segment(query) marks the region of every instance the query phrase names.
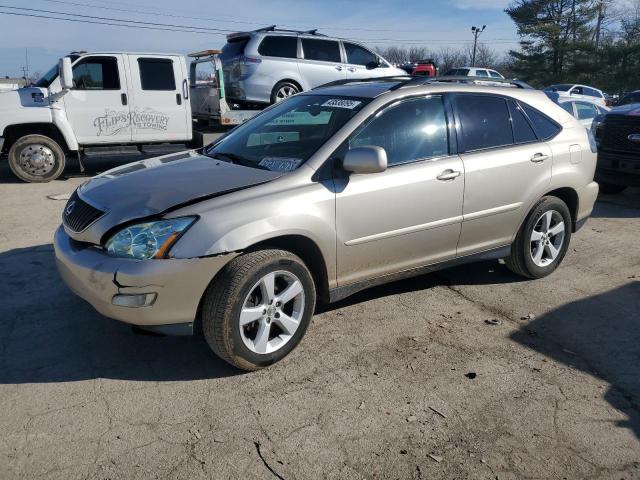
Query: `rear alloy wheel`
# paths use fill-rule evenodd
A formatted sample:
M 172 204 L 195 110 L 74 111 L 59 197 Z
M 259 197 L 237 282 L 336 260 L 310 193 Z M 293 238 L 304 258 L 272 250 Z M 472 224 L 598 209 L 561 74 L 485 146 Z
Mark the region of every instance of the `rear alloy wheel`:
M 285 81 L 277 83 L 272 92 L 271 99 L 271 103 L 276 103 L 281 101 L 300 92 L 300 90 L 298 86 L 291 82 Z
M 545 277 L 554 271 L 564 258 L 570 242 L 572 224 L 571 215 L 567 206 L 561 199 L 551 196 L 542 198 L 529 214 L 521 227 L 511 248 L 511 255 L 505 259 L 506 266 L 515 273 L 533 279 Z
M 9 165 L 12 171 L 17 177 L 26 182 L 32 182 L 39 183 L 52 181 L 60 176 L 64 170 L 65 162 L 65 155 L 62 149 L 57 142 L 46 136 L 42 135 L 26 135 L 15 142 L 9 151 Z
M 307 328 L 315 307 L 315 288 L 311 274 L 302 261 L 292 253 L 280 250 L 261 250 L 240 256 L 231 261 L 207 290 L 203 301 L 202 322 L 204 335 L 209 345 L 218 356 L 237 367 L 246 370 L 256 370 L 281 360 L 299 343 Z

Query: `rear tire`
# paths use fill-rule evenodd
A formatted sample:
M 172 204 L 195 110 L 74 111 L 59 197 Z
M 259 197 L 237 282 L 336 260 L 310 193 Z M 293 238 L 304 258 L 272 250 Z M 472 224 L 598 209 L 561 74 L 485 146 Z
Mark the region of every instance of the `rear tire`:
M 56 179 L 63 173 L 65 166 L 65 156 L 64 152 L 58 143 L 52 139 L 43 135 L 34 134 L 24 136 L 18 139 L 10 148 L 8 155 L 9 166 L 16 177 L 26 182 L 39 183 L 49 182 Z
M 301 340 L 309 324 L 315 308 L 316 293 L 313 279 L 307 267 L 296 255 L 286 251 L 273 249 L 251 252 L 237 257 L 227 264 L 216 280 L 210 285 L 205 293 L 202 311 L 202 327 L 205 338 L 210 347 L 220 358 L 241 369 L 249 371 L 259 369 L 277 362 L 291 352 Z
M 301 90 L 299 86 L 294 83 L 290 81 L 279 81 L 274 87 L 271 94 L 271 104 L 276 103 L 285 99 L 300 92 Z
M 551 196 L 545 196 L 533 208 L 522 225 L 511 248 L 511 255 L 505 259 L 506 266 L 513 272 L 526 278 L 535 279 L 544 277 L 552 273 L 562 261 L 567 251 L 571 237 L 572 223 L 570 211 L 567 206 L 561 199 Z
M 627 187 L 622 185 L 618 185 L 607 183 L 598 182 L 599 184 L 599 189 L 600 193 L 605 194 L 615 194 L 620 193 L 626 189 Z

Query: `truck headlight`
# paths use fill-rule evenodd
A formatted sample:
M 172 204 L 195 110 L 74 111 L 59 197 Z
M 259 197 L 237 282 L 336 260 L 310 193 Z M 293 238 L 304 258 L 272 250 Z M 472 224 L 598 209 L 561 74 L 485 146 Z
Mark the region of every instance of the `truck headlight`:
M 143 260 L 164 258 L 171 247 L 184 232 L 196 221 L 198 217 L 181 217 L 172 219 L 161 220 L 131 225 L 119 231 L 108 240 L 105 245 L 108 254 L 115 257 L 133 258 Z

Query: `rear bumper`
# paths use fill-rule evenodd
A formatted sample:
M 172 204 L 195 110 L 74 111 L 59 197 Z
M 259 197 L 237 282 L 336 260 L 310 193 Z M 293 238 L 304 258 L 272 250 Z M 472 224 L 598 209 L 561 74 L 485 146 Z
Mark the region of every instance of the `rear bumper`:
M 578 191 L 578 211 L 576 217 L 576 231 L 581 227 L 582 227 L 592 212 L 599 192 L 599 186 L 594 180 Z
M 106 316 L 123 322 L 144 327 L 179 324 L 188 325 L 194 322 L 200 301 L 211 280 L 224 265 L 236 255 L 231 254 L 214 257 L 183 259 L 149 260 L 145 261 L 111 257 L 102 251 L 94 248 L 82 248 L 65 233 L 63 228 L 59 227 L 55 234 L 54 243 L 56 262 L 60 275 L 72 291 L 92 305 L 97 311 Z M 127 307 L 114 304 L 114 296 L 155 294 L 155 300 L 149 306 Z

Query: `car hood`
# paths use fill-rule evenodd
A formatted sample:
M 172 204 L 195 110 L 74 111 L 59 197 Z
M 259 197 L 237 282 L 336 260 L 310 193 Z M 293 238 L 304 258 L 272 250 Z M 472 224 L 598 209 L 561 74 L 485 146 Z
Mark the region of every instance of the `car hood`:
M 633 103 L 629 104 L 620 106 L 612 108 L 608 113 L 608 115 L 617 115 L 636 116 L 640 116 L 640 103 Z
M 267 182 L 282 176 L 283 172 L 276 172 L 237 165 L 215 159 L 191 151 L 148 159 L 124 165 L 108 171 L 93 178 L 78 189 L 80 198 L 94 207 L 106 212 L 93 226 L 80 233 L 74 232 L 65 226 L 67 233 L 77 240 L 98 243 L 104 233 L 119 224 L 133 220 L 157 215 L 185 205 Z

